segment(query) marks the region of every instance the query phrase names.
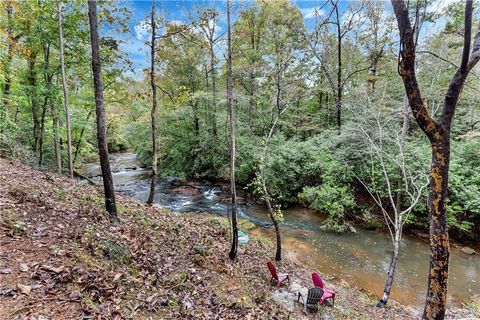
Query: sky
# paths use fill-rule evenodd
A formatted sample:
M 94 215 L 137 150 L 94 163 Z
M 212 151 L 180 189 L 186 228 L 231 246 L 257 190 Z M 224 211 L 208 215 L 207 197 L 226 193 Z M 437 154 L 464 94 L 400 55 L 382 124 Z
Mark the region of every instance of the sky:
M 128 24 L 130 32 L 119 36 L 122 41 L 121 48 L 129 57 L 132 63 L 133 72 L 126 73 L 127 75 L 137 79 L 143 77 L 143 70 L 149 67 L 149 50 L 145 43 L 150 38 L 150 32 L 144 22 L 150 20 L 151 0 L 122 0 L 117 2 L 117 4 L 129 8 L 131 15 Z M 222 36 L 226 30 L 226 0 L 209 1 L 207 0 L 187 1 L 183 0 L 157 0 L 157 13 L 166 17 L 168 21 L 189 22 L 189 17 L 194 11 L 194 6 L 215 6 L 221 14 L 217 27 L 219 35 Z M 315 22 L 315 13 L 324 1 L 312 0 L 292 0 L 301 10 L 307 28 L 311 28 Z M 232 20 L 235 20 L 236 13 L 241 9 L 250 5 L 254 2 L 247 0 L 234 1 L 232 8 Z M 438 0 L 437 5 L 435 9 L 441 10 L 454 0 Z M 348 2 L 341 0 L 339 8 L 343 11 Z M 428 26 L 425 28 L 432 29 L 440 26 Z M 386 3 L 387 10 L 391 10 L 389 3 Z
M 141 78 L 143 74 L 143 70 L 149 67 L 149 50 L 145 43 L 150 37 L 150 32 L 144 22 L 150 20 L 151 0 L 125 0 L 118 3 L 130 9 L 131 14 L 129 24 L 130 33 L 119 36 L 123 41 L 120 48 L 127 53 L 132 63 L 133 71 L 126 74 L 135 78 Z M 170 21 L 189 22 L 188 16 L 194 11 L 194 7 L 203 5 L 214 6 L 223 14 L 220 18 L 217 27 L 219 35 L 223 35 L 226 31 L 226 1 L 222 0 L 212 1 L 203 1 L 157 0 L 157 14 L 163 14 Z M 314 24 L 314 14 L 321 2 L 322 1 L 309 0 L 305 1 L 293 1 L 300 9 L 304 17 L 307 27 Z M 250 5 L 254 2 L 242 0 L 243 1 L 233 1 L 233 15 L 232 19 L 235 20 L 235 14 L 240 9 Z

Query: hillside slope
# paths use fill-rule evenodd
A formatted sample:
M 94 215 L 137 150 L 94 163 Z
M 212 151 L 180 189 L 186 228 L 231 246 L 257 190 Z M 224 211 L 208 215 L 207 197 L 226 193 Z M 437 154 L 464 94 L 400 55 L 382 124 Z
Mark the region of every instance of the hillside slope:
M 376 301 L 360 290 L 343 285 L 328 283 L 338 292 L 335 307 L 323 306 L 317 314 L 304 314 L 299 303 L 289 310 L 274 302 L 272 295 L 274 289 L 270 283 L 265 264 L 273 255 L 272 245 L 261 239 L 252 239 L 246 248 L 241 248 L 237 261 L 233 263 L 228 259 L 228 229 L 225 219 L 213 216 L 173 213 L 158 207 L 149 207 L 121 196 L 118 197 L 119 221 L 111 223 L 104 209 L 100 189 L 49 173 L 37 171 L 27 166 L 0 158 L 0 319 L 179 319 L 408 319 L 417 317 L 411 309 L 391 303 L 385 311 L 374 307 Z M 279 268 L 290 272 L 297 286 L 309 287 L 311 270 L 306 270 L 290 261 L 284 261 Z

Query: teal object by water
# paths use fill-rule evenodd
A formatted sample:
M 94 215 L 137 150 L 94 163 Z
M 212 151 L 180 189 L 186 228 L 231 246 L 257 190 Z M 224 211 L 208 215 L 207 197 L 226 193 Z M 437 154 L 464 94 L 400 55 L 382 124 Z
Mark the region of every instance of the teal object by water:
M 249 240 L 249 236 L 243 232 L 239 230 L 238 231 L 238 240 L 239 244 L 247 244 Z

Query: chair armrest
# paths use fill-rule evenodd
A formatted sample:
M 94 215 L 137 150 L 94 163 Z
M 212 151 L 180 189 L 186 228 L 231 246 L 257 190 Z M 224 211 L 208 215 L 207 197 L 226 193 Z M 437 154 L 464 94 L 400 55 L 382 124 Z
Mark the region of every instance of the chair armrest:
M 300 291 L 298 291 L 297 302 L 301 299 L 299 298 L 302 298 L 302 303 L 304 300 L 304 298 Z

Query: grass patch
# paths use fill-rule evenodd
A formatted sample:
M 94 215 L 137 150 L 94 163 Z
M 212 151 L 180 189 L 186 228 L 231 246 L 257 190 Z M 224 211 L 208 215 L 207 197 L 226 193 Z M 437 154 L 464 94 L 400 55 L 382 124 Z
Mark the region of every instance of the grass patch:
M 131 255 L 129 249 L 122 245 L 110 240 L 101 240 L 98 245 L 98 246 L 102 251 L 105 257 L 109 258 L 107 259 L 115 260 L 119 261 L 123 263 L 129 263 L 131 260 Z

